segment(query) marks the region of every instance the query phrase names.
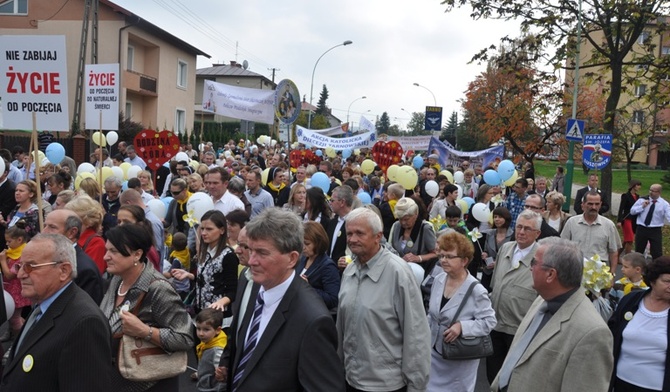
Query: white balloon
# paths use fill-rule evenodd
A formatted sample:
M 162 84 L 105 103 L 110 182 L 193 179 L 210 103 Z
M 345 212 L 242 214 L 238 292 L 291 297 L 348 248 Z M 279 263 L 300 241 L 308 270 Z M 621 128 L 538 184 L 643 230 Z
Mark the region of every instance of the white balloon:
M 276 140 L 271 140 L 270 145 L 271 143 L 271 147 L 275 147 L 275 146 L 277 142 Z
M 436 197 L 438 195 L 439 191 L 439 186 L 436 181 L 432 180 L 429 181 L 425 183 L 425 190 L 428 195 L 432 197 Z
M 189 162 L 190 160 L 189 156 L 184 152 L 180 152 L 175 155 L 175 159 L 177 162 L 184 161 Z
M 142 171 L 142 169 L 140 166 L 134 165 L 127 169 L 127 177 L 128 179 L 135 178 L 137 177 L 140 171 Z
M 477 221 L 482 222 L 488 222 L 489 216 L 491 211 L 490 210 L 487 204 L 483 203 L 477 203 L 473 205 L 472 210 L 472 214 Z
M 453 174 L 454 182 L 457 184 L 463 184 L 464 180 L 464 174 L 462 171 L 458 171 Z
M 107 143 L 110 145 L 114 145 L 118 140 L 118 135 L 116 131 L 111 131 L 106 135 L 107 141 Z
M 151 199 L 147 204 L 147 205 L 150 209 L 159 219 L 163 219 L 166 217 L 167 209 L 166 205 L 165 204 L 162 200 L 158 199 Z
M 5 173 L 5 169 L 6 169 L 4 161 L 4 159 L 0 159 L 0 173 Z
M 10 294 L 6 291 L 3 290 L 6 310 L 7 319 L 9 320 L 12 316 L 15 310 L 15 303 L 13 299 Z
M 208 211 L 214 209 L 214 204 L 210 196 L 202 192 L 195 192 L 189 199 L 187 203 L 187 213 L 193 213 L 194 218 L 200 221 L 203 215 Z
M 77 170 L 77 174 L 87 173 L 96 174 L 96 170 L 94 166 L 87 162 L 83 162 L 85 163 L 80 164 Z
M 116 166 L 112 166 L 111 169 L 113 173 L 114 176 L 119 179 L 123 182 L 125 178 L 124 172 L 123 171 L 120 167 Z

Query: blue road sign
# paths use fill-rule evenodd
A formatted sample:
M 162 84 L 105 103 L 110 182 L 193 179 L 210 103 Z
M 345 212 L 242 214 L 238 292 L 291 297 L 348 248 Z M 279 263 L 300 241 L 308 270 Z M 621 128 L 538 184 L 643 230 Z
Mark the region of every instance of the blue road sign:
M 582 120 L 572 119 L 568 119 L 567 123 L 566 132 L 566 140 L 578 142 L 582 142 L 584 138 L 584 134 L 585 122 Z

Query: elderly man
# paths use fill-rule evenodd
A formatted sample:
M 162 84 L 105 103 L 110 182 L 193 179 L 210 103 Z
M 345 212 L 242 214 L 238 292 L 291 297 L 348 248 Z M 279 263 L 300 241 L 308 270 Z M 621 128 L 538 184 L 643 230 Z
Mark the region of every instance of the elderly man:
M 250 299 L 242 318 L 236 316 L 228 343 L 231 347 L 228 376 L 229 390 L 241 392 L 248 391 L 295 391 L 299 390 L 344 391 L 344 381 L 342 365 L 337 355 L 337 335 L 333 321 L 321 298 L 308 283 L 296 276 L 294 268 L 302 251 L 304 238 L 302 222 L 294 213 L 272 208 L 265 210 L 245 226 L 247 235 L 246 244 L 249 249 L 249 267 L 253 281 L 259 286 L 257 295 Z
M 124 160 L 124 161 L 129 163 L 134 166 L 138 166 L 144 170 L 146 169 L 146 164 L 142 158 L 138 156 L 135 150 L 134 146 L 131 145 L 126 147 L 126 156 L 127 156 Z
M 488 381 L 492 382 L 502 365 L 521 321 L 537 296 L 537 292 L 533 289 L 530 265 L 536 251 L 537 245 L 536 241 L 540 233 L 542 218 L 539 213 L 529 210 L 523 210 L 519 216 L 515 229 L 516 240 L 504 244 L 500 249 L 497 256 L 491 280 L 491 300 L 493 308 L 496 312 L 497 324 L 491 334 L 494 350 L 494 354 L 486 359 Z
M 380 245 L 382 238 L 382 223 L 378 215 L 369 209 L 359 208 L 350 212 L 346 219 L 347 243 L 354 256 L 353 262 L 349 264 L 343 273 L 338 307 L 337 324 L 340 357 L 343 358 L 348 391 L 422 391 L 426 390 L 430 368 L 430 333 L 422 301 L 422 296 L 414 276 L 406 262 Z
M 239 198 L 227 191 L 227 186 L 230 179 L 230 175 L 227 170 L 218 166 L 208 170 L 204 177 L 204 183 L 206 188 L 214 203 L 214 208 L 220 211 L 225 215 L 234 210 L 239 209 L 244 210 L 245 206 Z
M 609 263 L 611 271 L 615 271 L 618 263 L 618 249 L 622 246 L 620 237 L 615 224 L 610 220 L 599 215 L 599 211 L 602 207 L 602 194 L 595 190 L 585 193 L 582 204 L 583 214 L 571 218 L 567 220 L 561 233 L 561 238 L 576 242 L 585 257 L 590 258 L 596 254 L 600 257 L 602 261 Z
M 0 386 L 0 391 L 111 391 L 109 378 L 112 371 L 111 336 L 108 321 L 93 300 L 72 281 L 77 275 L 75 250 L 70 240 L 59 234 L 38 234 L 26 245 L 23 251 L 17 274 L 22 286 L 21 295 L 31 300 L 34 307 L 8 357 Z
M 613 338 L 607 326 L 581 287 L 583 260 L 582 252 L 572 242 L 552 237 L 540 241 L 531 266 L 533 285 L 539 295 L 522 321 L 502 368 L 491 386 L 491 391 L 608 391 L 613 366 Z
M 120 179 L 114 176 L 109 176 L 104 182 L 105 195 L 102 200 L 102 205 L 105 211 L 105 214 L 103 220 L 103 235 L 110 229 L 117 225 L 117 214 L 120 207 L 120 202 L 119 198 L 122 190 L 122 183 Z
M 662 229 L 665 222 L 670 221 L 670 204 L 661 197 L 662 187 L 660 184 L 651 184 L 649 192 L 649 197 L 643 198 L 639 198 L 631 208 L 630 215 L 637 215 L 637 228 L 635 234 L 635 248 L 638 253 L 644 253 L 647 243 L 650 243 L 650 251 L 652 259 L 656 259 L 662 255 Z
M 545 212 L 546 204 L 546 200 L 538 194 L 529 194 L 525 201 L 524 209 L 529 210 L 542 214 Z M 540 234 L 537 240 L 553 236 L 558 237 L 559 233 L 553 228 L 543 219 Z
M 542 176 L 538 176 L 535 180 L 535 189 L 532 191 L 528 193 L 531 194 L 537 194 L 543 198 L 547 197 L 546 196 L 549 192 L 547 188 L 547 180 L 546 178 Z
M 48 214 L 44 222 L 43 234 L 59 234 L 63 235 L 71 241 L 75 250 L 76 256 L 76 268 L 77 274 L 74 282 L 83 290 L 89 294 L 95 303 L 99 305 L 102 300 L 104 294 L 102 278 L 96 265 L 93 261 L 77 243 L 82 230 L 82 221 L 74 211 L 63 209 L 53 211 Z

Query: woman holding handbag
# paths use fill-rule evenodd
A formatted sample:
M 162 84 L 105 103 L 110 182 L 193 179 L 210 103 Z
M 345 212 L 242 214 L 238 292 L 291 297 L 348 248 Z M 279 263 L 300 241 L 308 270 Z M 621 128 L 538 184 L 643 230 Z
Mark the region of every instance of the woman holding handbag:
M 467 267 L 474 254 L 474 246 L 469 238 L 457 232 L 450 232 L 439 237 L 437 241 L 439 261 L 444 271 L 435 278 L 431 291 L 428 315 L 428 319 L 431 332 L 431 369 L 427 391 L 474 391 L 479 363 L 479 358 L 454 360 L 445 358 L 449 344 L 454 343 L 459 339 L 466 339 L 487 336 L 497 323 L 486 289 L 468 272 Z
M 115 371 L 111 376 L 114 391 L 156 391 L 177 392 L 179 388 L 178 375 L 186 368 L 186 351 L 193 346 L 190 318 L 183 306 L 181 299 L 172 286 L 162 275 L 151 266 L 147 265 L 147 254 L 152 244 L 152 235 L 140 225 L 120 225 L 108 231 L 105 258 L 107 270 L 113 277 L 100 306 L 102 311 L 108 318 L 114 339 L 112 349 Z M 134 360 L 126 361 L 128 349 L 136 349 L 139 344 L 144 348 L 161 348 L 150 355 L 142 356 L 139 365 Z M 146 369 L 152 361 L 164 364 L 158 368 L 158 374 L 151 374 L 152 369 Z

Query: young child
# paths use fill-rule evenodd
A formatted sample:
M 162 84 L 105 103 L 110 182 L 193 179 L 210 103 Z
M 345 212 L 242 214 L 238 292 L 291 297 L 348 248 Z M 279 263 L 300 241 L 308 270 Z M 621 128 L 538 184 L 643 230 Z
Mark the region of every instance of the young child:
M 17 276 L 17 272 L 15 266 L 20 263 L 21 254 L 29 238 L 26 222 L 22 220 L 18 220 L 14 226 L 6 230 L 5 237 L 8 248 L 0 253 L 0 265 L 6 290 L 11 296 L 15 303 L 15 310 L 9 321 L 11 330 L 9 336 L 3 336 L 3 341 L 9 340 L 17 336 L 24 324 L 24 320 L 21 316 L 22 308 L 30 305 L 30 301 L 21 296 L 21 284 Z
M 610 294 L 620 300 L 624 296 L 635 290 L 645 290 L 649 287 L 643 282 L 643 276 L 646 265 L 646 260 L 642 254 L 636 252 L 632 252 L 622 256 L 622 272 L 624 277 L 615 282 L 614 286 Z
M 225 384 L 220 382 L 215 379 L 215 370 L 219 365 L 220 358 L 227 343 L 227 335 L 222 331 L 223 313 L 219 310 L 211 308 L 207 308 L 198 313 L 195 319 L 197 337 L 200 339 L 201 343 L 197 345 L 196 350 L 198 361 L 198 369 L 196 374 L 198 391 L 221 391 L 225 390 Z
M 187 247 L 187 236 L 179 231 L 172 236 L 172 251 L 169 256 L 170 266 L 170 271 L 164 274 L 168 278 L 172 277 L 171 271 L 174 269 L 183 269 L 189 272 L 190 268 L 190 253 Z M 173 281 L 173 286 L 182 299 L 182 300 L 186 297 L 190 290 L 190 282 L 187 278 L 181 281 L 175 278 Z

